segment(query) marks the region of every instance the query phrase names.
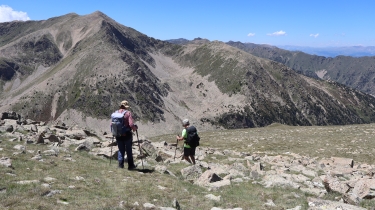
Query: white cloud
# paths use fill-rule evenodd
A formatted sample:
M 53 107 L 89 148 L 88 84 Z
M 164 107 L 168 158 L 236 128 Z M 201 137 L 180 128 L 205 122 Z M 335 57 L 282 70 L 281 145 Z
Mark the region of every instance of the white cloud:
M 309 35 L 315 38 L 317 38 L 319 35 L 319 33 L 315 34 L 311 34 Z
M 250 33 L 246 36 L 252 37 L 255 36 L 255 33 Z
M 7 22 L 15 20 L 21 20 L 23 21 L 30 20 L 26 12 L 19 11 L 15 11 L 10 7 L 6 5 L 0 5 L 0 22 Z
M 286 32 L 281 30 L 273 33 L 266 34 L 269 36 L 282 36 L 286 35 Z

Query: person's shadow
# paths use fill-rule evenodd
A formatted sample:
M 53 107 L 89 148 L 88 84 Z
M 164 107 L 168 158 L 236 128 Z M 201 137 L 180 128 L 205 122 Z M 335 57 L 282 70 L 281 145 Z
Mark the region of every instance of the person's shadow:
M 135 168 L 137 169 L 133 169 L 130 171 L 136 171 L 144 173 L 152 173 L 156 170 L 146 169 L 141 169 Z

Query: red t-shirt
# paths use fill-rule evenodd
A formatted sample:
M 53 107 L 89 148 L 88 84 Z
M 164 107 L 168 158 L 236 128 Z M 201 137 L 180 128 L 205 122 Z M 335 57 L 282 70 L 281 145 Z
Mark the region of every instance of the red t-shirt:
M 119 109 L 118 112 L 123 113 L 125 111 L 127 112 L 124 115 L 124 120 L 125 118 L 124 122 L 125 126 L 132 128 L 134 130 L 136 130 L 135 123 L 134 125 L 134 120 L 130 111 L 128 110 L 123 109 Z

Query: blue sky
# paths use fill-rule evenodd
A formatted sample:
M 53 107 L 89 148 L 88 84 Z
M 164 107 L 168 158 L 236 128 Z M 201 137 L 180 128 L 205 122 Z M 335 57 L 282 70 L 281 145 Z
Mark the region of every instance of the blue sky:
M 62 1 L 44 0 L 0 0 L 0 23 L 16 19 L 25 20 L 42 20 L 70 13 L 76 13 L 80 15 L 86 15 L 96 11 L 101 11 L 118 22 L 126 26 L 131 27 L 149 36 L 162 40 L 184 38 L 191 40 L 198 37 L 205 38 L 211 40 L 248 42 L 258 44 L 307 46 L 314 47 L 337 46 L 375 46 L 375 0 L 249 0 L 199 0 L 132 0 L 109 0 L 105 1 L 93 0 L 89 1 L 81 0 L 66 0 Z

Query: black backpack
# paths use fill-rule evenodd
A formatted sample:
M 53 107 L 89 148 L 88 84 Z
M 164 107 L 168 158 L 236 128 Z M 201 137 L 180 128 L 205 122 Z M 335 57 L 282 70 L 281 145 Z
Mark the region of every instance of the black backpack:
M 186 129 L 187 135 L 186 143 L 191 146 L 195 147 L 199 146 L 200 137 L 199 136 L 197 132 L 197 130 L 194 126 L 190 126 Z

